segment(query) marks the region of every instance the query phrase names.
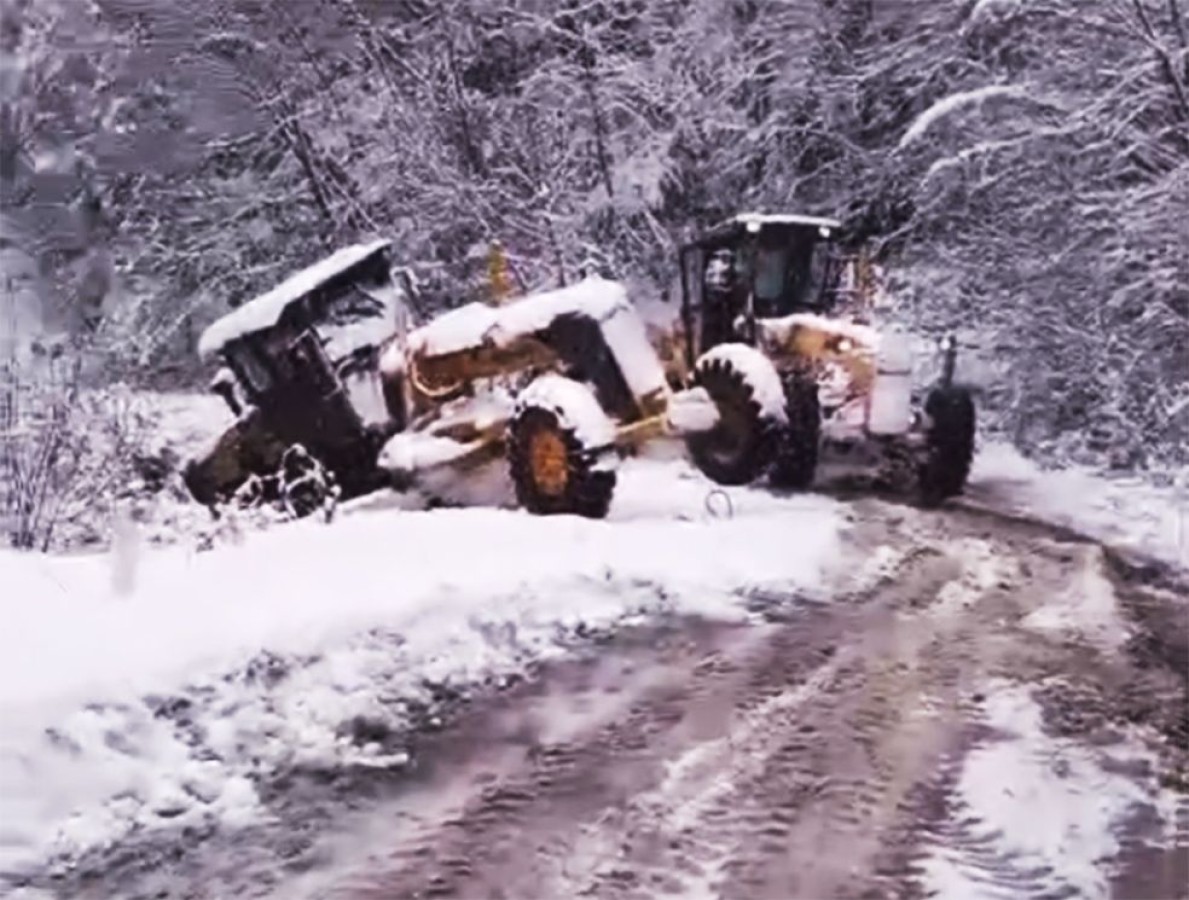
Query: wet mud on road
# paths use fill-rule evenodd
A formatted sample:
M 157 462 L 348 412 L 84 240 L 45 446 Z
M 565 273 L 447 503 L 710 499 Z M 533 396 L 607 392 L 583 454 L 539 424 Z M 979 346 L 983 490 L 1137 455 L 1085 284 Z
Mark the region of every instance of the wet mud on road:
M 210 837 L 187 852 L 112 861 L 107 870 L 63 887 L 65 897 L 270 897 L 352 900 L 405 897 L 726 897 L 777 898 L 974 896 L 1174 898 L 1189 895 L 1189 591 L 1182 575 L 1112 554 L 1073 533 L 972 508 L 925 512 L 870 498 L 849 503 L 855 566 L 875 567 L 879 578 L 859 589 L 840 579 L 828 601 L 755 595 L 752 624 L 667 621 L 595 641 L 578 657 L 546 664 L 526 681 L 458 705 L 444 724 L 419 730 L 409 745 L 413 762 L 406 770 L 293 779 L 275 787 L 279 824 L 258 833 Z
M 764 623 L 742 626 L 678 623 L 625 635 L 583 659 L 550 666 L 538 678 L 420 743 L 417 782 L 340 833 L 327 866 L 285 886 L 287 895 L 340 900 L 389 897 L 913 897 L 977 886 L 987 896 L 1185 897 L 1189 880 L 1189 805 L 1185 801 L 1187 721 L 1184 585 L 1114 559 L 1077 536 L 976 511 L 928 514 L 871 501 L 855 504 L 857 549 L 895 548 L 877 589 L 823 603 L 771 601 Z M 1067 804 L 1075 817 L 1116 802 L 1111 818 L 1070 823 L 1045 805 Z M 999 834 L 1004 797 L 1021 834 Z M 1062 786 L 1056 792 L 1034 783 L 1038 771 Z

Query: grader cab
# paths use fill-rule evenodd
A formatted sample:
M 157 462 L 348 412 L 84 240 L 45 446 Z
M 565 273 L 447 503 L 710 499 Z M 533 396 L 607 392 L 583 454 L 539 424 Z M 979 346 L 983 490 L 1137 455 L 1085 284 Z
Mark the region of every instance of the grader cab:
M 838 305 L 843 260 L 832 241 L 841 224 L 829 219 L 790 215 L 784 216 L 738 215 L 701 235 L 681 248 L 682 314 L 690 337 L 688 362 L 692 366 L 697 355 L 721 343 L 744 339 L 752 341 L 757 320 L 774 319 L 800 312 L 825 313 Z
M 407 274 L 398 270 L 394 277 L 387 240 L 348 246 L 287 278 L 275 288 L 241 306 L 211 325 L 199 339 L 199 355 L 222 363 L 211 387 L 224 399 L 235 419 L 207 454 L 189 464 L 183 476 L 193 497 L 210 506 L 229 497 L 251 476 L 275 472 L 286 449 L 300 444 L 334 475 L 346 498 L 364 493 L 378 485 L 373 460 L 393 426 L 376 369 L 380 347 L 407 322 L 414 290 Z

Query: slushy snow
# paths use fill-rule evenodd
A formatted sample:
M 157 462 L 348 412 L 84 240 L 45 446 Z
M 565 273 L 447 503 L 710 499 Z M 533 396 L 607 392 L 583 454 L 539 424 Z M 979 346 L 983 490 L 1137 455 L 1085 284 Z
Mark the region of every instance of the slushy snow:
M 1027 877 L 1029 890 L 1046 896 L 1111 897 L 1106 864 L 1119 850 L 1118 829 L 1138 806 L 1151 806 L 1169 828 L 1176 814 L 1175 796 L 1159 785 L 1154 774 L 1140 780 L 1125 773 L 1138 768 L 1156 772 L 1155 757 L 1135 734 L 1116 744 L 1097 748 L 1045 734 L 1042 709 L 1026 686 L 998 680 L 991 685 L 984 705 L 987 724 L 1000 735 L 967 755 L 957 786 L 958 803 L 952 828 L 962 828 L 964 839 L 937 846 L 922 865 L 923 884 L 930 896 L 994 900 L 1018 895 L 1021 883 L 998 883 L 990 868 Z
M 0 877 L 50 861 L 64 863 L 133 834 L 197 823 L 235 826 L 267 815 L 256 790 L 262 781 L 295 767 L 396 766 L 404 760 L 399 736 L 410 720 L 410 704 L 430 699 L 430 684 L 466 687 L 520 672 L 536 660 L 565 652 L 585 634 L 666 613 L 741 617 L 750 590 L 807 593 L 823 590 L 839 565 L 850 565 L 840 541 L 845 506 L 818 495 L 781 498 L 753 488 L 717 488 L 684 463 L 635 459 L 623 464 L 609 519 L 542 518 L 506 509 L 411 511 L 386 493 L 344 505 L 333 527 L 311 519 L 243 537 L 243 541 L 205 554 L 177 547 L 120 555 L 58 557 L 0 552 L 0 580 L 9 599 L 0 636 Z M 990 444 L 976 460 L 968 497 L 1077 528 L 1108 541 L 1185 565 L 1185 494 L 1079 470 L 1044 473 L 1003 445 Z M 163 426 L 186 447 L 228 416 L 217 399 L 163 398 Z M 1087 583 L 1085 595 L 1056 606 L 1068 614 L 1029 622 L 1035 628 L 1110 628 L 1113 614 Z M 1077 762 L 1103 790 L 1108 811 L 1091 811 L 1085 848 L 1109 848 L 1098 826 L 1134 800 L 1129 788 Z M 507 465 L 498 464 L 469 501 L 508 504 Z M 395 738 L 361 743 L 352 738 L 351 722 L 381 722 Z M 1065 867 L 1063 882 L 1094 892 L 1093 875 Z M 877 552 L 867 562 L 873 579 L 892 564 Z M 1013 750 L 972 761 L 992 771 Z M 1036 745 L 1027 717 L 1011 727 Z M 720 490 L 731 502 L 710 504 Z

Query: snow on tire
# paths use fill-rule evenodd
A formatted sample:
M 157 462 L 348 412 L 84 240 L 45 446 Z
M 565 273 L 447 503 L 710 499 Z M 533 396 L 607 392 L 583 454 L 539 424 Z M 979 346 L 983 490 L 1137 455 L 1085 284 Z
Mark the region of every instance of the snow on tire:
M 545 375 L 533 382 L 519 397 L 508 434 L 508 459 L 518 502 L 528 511 L 538 515 L 571 514 L 601 519 L 607 515 L 617 480 L 614 453 L 605 449 L 614 441 L 615 427 L 600 406 L 592 391 L 581 383 L 556 375 Z
M 694 383 L 706 390 L 719 411 L 719 422 L 712 430 L 687 436 L 687 443 L 692 459 L 701 471 L 714 481 L 726 485 L 748 484 L 758 479 L 771 465 L 776 449 L 779 430 L 787 424 L 783 386 L 772 363 L 756 349 L 741 344 L 724 344 L 710 350 L 699 359 L 695 368 Z

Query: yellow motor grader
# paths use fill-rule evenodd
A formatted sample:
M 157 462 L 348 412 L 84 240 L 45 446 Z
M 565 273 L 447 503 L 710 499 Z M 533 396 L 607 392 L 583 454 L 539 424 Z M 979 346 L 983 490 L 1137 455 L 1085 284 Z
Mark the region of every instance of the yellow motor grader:
M 734 395 L 734 409 L 747 409 L 746 397 L 768 397 L 773 382 L 779 384 L 785 413 L 775 441 L 744 447 L 726 421 L 689 439 L 697 465 L 720 481 L 751 480 L 757 467 L 769 465 L 772 483 L 783 488 L 804 489 L 813 484 L 820 455 L 852 460 L 901 485 L 908 475 L 924 505 L 933 505 L 961 492 L 969 472 L 975 441 L 975 408 L 970 390 L 955 383 L 956 341 L 949 335 L 941 341 L 941 379 L 925 391 L 913 384 L 913 352 L 906 333 L 873 326 L 872 286 L 863 256 L 842 254 L 837 239 L 841 225 L 835 220 L 801 215 L 748 213 L 734 217 L 681 246 L 682 297 L 678 341 L 694 381 L 716 396 Z M 740 345 L 759 352 L 763 361 L 736 358 Z M 732 348 L 716 356 L 715 349 Z
M 733 440 L 749 446 L 769 445 L 785 414 L 780 385 L 775 376 L 746 398 L 715 383 L 677 388 L 648 338 L 644 323 L 622 284 L 592 277 L 566 287 L 497 304 L 473 302 L 412 328 L 414 292 L 410 281 L 393 280 L 388 244 L 378 242 L 345 248 L 213 324 L 199 341 L 202 354 L 221 358 L 225 366 L 215 385 L 238 418 L 211 453 L 187 467 L 186 480 L 195 498 L 212 505 L 228 498 L 252 475 L 273 470 L 285 449 L 298 444 L 332 473 L 345 499 L 388 485 L 409 485 L 429 471 L 447 468 L 463 470 L 506 456 L 519 503 L 534 514 L 568 513 L 597 518 L 607 513 L 615 486 L 617 460 L 628 449 L 659 437 L 690 439 L 728 424 Z M 722 358 L 757 369 L 765 362 L 760 351 L 740 344 L 711 348 L 702 364 Z
M 573 513 L 590 517 L 606 515 L 614 488 L 616 462 L 625 451 L 660 437 L 683 438 L 716 427 L 723 415 L 731 415 L 731 396 L 715 397 L 704 388 L 673 389 L 641 318 L 622 284 L 592 276 L 565 288 L 529 295 L 498 306 L 475 302 L 443 314 L 427 324 L 389 342 L 379 360 L 380 378 L 400 425 L 378 456 L 380 469 L 409 476 L 438 467 L 467 467 L 506 455 L 519 504 L 535 513 Z

